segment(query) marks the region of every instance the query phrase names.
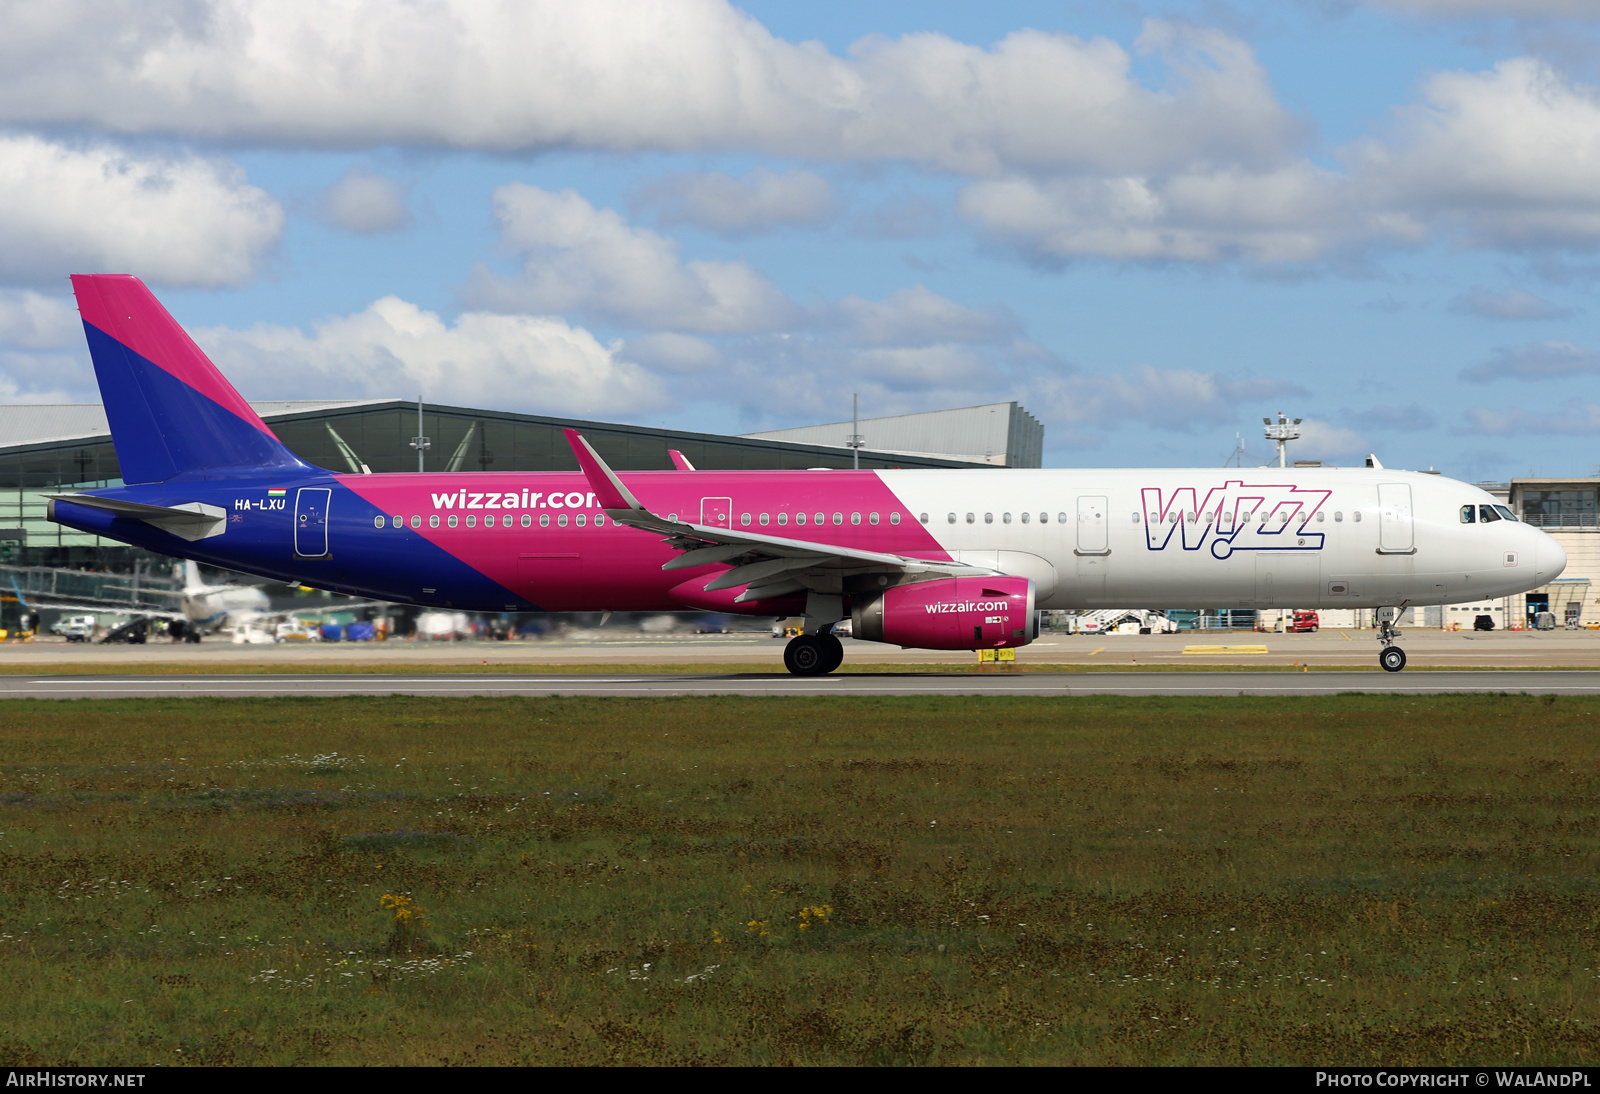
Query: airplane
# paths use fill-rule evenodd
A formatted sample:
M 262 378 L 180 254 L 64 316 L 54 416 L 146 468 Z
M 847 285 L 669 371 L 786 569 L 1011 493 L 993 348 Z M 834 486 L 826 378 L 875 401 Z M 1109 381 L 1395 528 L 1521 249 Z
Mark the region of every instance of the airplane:
M 205 584 L 200 575 L 198 565 L 192 560 L 185 560 L 184 565 L 183 613 L 188 621 L 198 626 L 222 624 L 246 615 L 255 616 L 267 612 L 270 606 L 269 598 L 261 588 L 255 586 L 232 584 Z
M 803 619 L 783 654 L 790 673 L 819 676 L 840 667 L 844 650 L 831 628 L 849 619 L 853 638 L 935 650 L 1014 649 L 1037 638 L 1039 611 L 1167 603 L 1199 608 L 1380 608 L 1380 665 L 1397 672 L 1407 663 L 1391 621 L 1393 609 L 1514 595 L 1556 579 L 1567 563 L 1562 546 L 1477 487 L 1434 474 L 1367 468 L 706 471 L 678 459 L 672 472 L 618 472 L 577 431 L 566 430 L 578 472 L 340 473 L 309 465 L 285 447 L 136 276 L 100 274 L 71 278 L 125 485 L 50 496 L 50 519 L 69 527 L 182 558 L 363 597 L 457 611 L 708 611 Z

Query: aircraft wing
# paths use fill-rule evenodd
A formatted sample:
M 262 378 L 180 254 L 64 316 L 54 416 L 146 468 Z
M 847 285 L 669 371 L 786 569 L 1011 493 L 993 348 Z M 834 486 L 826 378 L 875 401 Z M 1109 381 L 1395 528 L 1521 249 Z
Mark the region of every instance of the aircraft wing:
M 747 590 L 734 599 L 739 602 L 783 595 L 808 587 L 805 577 L 864 572 L 949 575 L 989 575 L 997 571 L 958 562 L 928 559 L 673 520 L 651 513 L 631 492 L 576 430 L 566 429 L 565 434 L 602 508 L 612 520 L 625 525 L 661 533 L 670 546 L 683 553 L 663 566 L 667 570 L 691 568 L 714 563 L 732 563 L 734 568 L 713 577 L 704 588 L 708 592 L 748 585 Z

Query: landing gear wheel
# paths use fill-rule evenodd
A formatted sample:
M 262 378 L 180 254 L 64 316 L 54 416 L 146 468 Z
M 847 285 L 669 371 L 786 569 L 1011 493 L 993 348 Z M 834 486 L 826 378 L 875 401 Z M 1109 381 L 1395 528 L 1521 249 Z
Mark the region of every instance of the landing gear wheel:
M 823 647 L 825 652 L 824 666 L 821 670 L 821 674 L 832 673 L 842 664 L 844 653 L 841 641 L 833 634 L 817 635 L 817 639 Z
M 1380 665 L 1387 672 L 1399 672 L 1405 667 L 1407 660 L 1406 655 L 1402 649 L 1394 646 L 1385 648 L 1380 654 Z
M 818 637 L 811 635 L 800 635 L 789 641 L 784 650 L 784 663 L 790 673 L 799 676 L 811 676 L 824 674 L 830 670 L 828 646 Z

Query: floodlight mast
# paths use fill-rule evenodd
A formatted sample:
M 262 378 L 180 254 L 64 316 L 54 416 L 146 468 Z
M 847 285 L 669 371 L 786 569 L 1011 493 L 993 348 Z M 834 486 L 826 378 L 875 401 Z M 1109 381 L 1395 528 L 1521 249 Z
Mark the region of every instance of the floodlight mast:
M 853 461 L 853 469 L 859 470 L 859 461 L 860 449 L 864 447 L 864 438 L 859 432 L 858 393 L 852 395 L 852 433 L 847 437 L 846 446 L 852 449 Z
M 1297 417 L 1291 421 L 1280 410 L 1275 424 L 1270 417 L 1263 417 L 1265 438 L 1276 443 L 1278 451 L 1278 467 L 1283 468 L 1287 467 L 1286 450 L 1288 441 L 1300 439 L 1301 434 L 1298 428 L 1303 419 Z
M 418 428 L 418 435 L 410 440 L 411 447 L 417 450 L 418 460 L 418 473 L 424 472 L 424 452 L 431 447 L 431 439 L 423 434 L 423 400 L 420 393 L 417 404 Z

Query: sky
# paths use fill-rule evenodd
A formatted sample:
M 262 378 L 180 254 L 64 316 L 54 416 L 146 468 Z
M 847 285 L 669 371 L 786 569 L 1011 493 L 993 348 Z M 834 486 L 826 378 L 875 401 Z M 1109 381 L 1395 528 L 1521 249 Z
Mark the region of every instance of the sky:
M 846 419 L 855 394 L 864 418 L 1017 399 L 1045 423 L 1045 466 L 1219 466 L 1242 444 L 1264 460 L 1261 418 L 1281 412 L 1304 419 L 1292 458 L 1440 470 L 1469 481 L 1600 472 L 1600 0 L 1349 0 L 912 3 L 362 0 L 0 0 L 0 403 L 98 401 L 66 276 L 84 271 L 138 274 L 249 399 L 415 398 L 460 405 L 735 434 Z

